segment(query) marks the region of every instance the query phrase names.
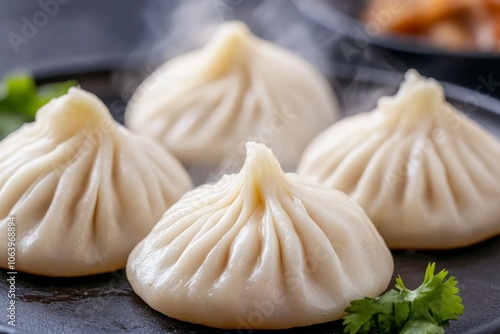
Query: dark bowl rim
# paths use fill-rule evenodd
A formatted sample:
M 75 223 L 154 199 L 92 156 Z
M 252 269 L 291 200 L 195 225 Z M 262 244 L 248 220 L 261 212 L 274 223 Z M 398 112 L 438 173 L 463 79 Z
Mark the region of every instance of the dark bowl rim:
M 334 63 L 331 65 L 336 67 L 335 74 L 327 78 L 331 82 L 338 79 L 357 81 L 361 83 L 365 83 L 377 85 L 394 85 L 394 78 L 403 79 L 405 72 L 390 71 L 340 63 Z M 449 102 L 452 100 L 468 104 L 483 110 L 492 115 L 500 116 L 500 99 L 477 91 L 471 88 L 462 86 L 444 81 L 435 79 L 444 86 L 446 100 Z M 474 96 L 474 103 L 466 101 L 466 97 Z M 401 81 L 395 85 L 399 86 Z
M 155 63 L 140 62 L 140 61 L 124 63 L 119 57 L 111 57 L 95 62 L 93 66 L 89 66 L 88 62 L 84 62 L 75 64 L 53 65 L 44 67 L 40 67 L 31 71 L 35 78 L 38 82 L 47 83 L 52 81 L 70 79 L 74 76 L 78 76 L 90 74 L 101 75 L 110 75 L 116 72 L 141 71 L 144 67 Z M 334 75 L 324 76 L 332 85 L 337 79 L 357 81 L 363 83 L 378 85 L 394 85 L 399 86 L 400 81 L 395 84 L 395 78 L 403 80 L 404 72 L 392 71 L 372 68 L 349 64 L 345 64 L 337 61 L 331 61 L 330 66 L 335 67 Z M 475 96 L 473 106 L 496 116 L 500 116 L 500 99 L 474 90 L 474 89 L 447 82 L 442 80 L 437 80 L 443 85 L 447 101 L 452 100 L 469 104 L 463 97 Z

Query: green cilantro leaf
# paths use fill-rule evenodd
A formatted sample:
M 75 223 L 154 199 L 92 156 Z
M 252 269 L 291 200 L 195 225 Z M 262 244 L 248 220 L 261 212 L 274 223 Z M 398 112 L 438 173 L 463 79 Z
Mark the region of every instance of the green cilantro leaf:
M 448 275 L 448 271 L 444 270 L 435 275 L 435 262 L 428 265 L 422 285 L 414 290 L 407 289 L 400 276 L 396 280 L 396 290 L 391 290 L 376 298 L 368 298 L 352 301 L 350 306 L 345 309 L 349 314 L 344 317 L 345 333 L 355 334 L 374 333 L 402 333 L 406 334 L 421 333 L 425 334 L 444 333 L 443 326 L 447 326 L 450 320 L 458 320 L 458 315 L 463 314 L 464 310 L 462 299 L 458 296 L 459 290 L 456 286 L 457 282 L 453 276 L 445 280 Z

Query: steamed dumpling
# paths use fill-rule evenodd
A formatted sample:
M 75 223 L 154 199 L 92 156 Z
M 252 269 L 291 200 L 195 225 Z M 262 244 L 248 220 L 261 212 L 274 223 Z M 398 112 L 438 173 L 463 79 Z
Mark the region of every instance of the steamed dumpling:
M 221 328 L 244 328 L 275 329 L 314 324 L 340 319 L 351 300 L 368 296 L 375 297 L 385 290 L 391 278 L 393 267 L 392 256 L 383 240 L 362 209 L 341 192 L 320 186 L 294 174 L 285 174 L 270 150 L 262 144 L 248 143 L 246 163 L 238 174 L 226 175 L 217 183 L 200 187 L 188 193 L 168 211 L 150 233 L 131 253 L 127 266 L 127 276 L 135 292 L 153 308 L 171 317 L 185 321 Z
M 0 142 L 0 249 L 7 250 L 7 227 L 10 216 L 14 216 L 16 224 L 16 270 L 48 276 L 76 276 L 94 274 L 116 270 L 125 266 L 127 257 L 134 246 L 147 235 L 164 212 L 192 186 L 189 176 L 177 160 L 156 143 L 131 133 L 113 120 L 106 107 L 96 96 L 78 88 L 71 88 L 67 94 L 52 101 L 38 111 L 35 122 L 24 126 Z M 7 264 L 7 251 L 0 252 L 0 266 L 4 268 Z
M 345 119 L 328 129 L 314 140 L 304 153 L 297 173 L 346 193 L 363 207 L 391 248 L 450 248 L 470 245 L 500 233 L 500 143 L 483 129 L 446 102 L 442 86 L 434 80 L 421 77 L 416 71 L 409 71 L 396 96 L 380 98 L 377 108 L 372 113 L 364 113 Z
M 126 125 L 134 131 L 158 140 L 183 162 L 188 165 L 215 167 L 224 161 L 225 170 L 241 166 L 245 153 L 244 145 L 249 140 L 263 142 L 272 148 L 281 163 L 287 169 L 294 170 L 306 145 L 319 133 L 335 121 L 337 104 L 329 85 L 319 73 L 309 63 L 288 51 L 254 36 L 243 23 L 231 22 L 223 25 L 209 44 L 201 49 L 170 60 L 155 71 L 137 90 L 129 103 L 126 116 Z

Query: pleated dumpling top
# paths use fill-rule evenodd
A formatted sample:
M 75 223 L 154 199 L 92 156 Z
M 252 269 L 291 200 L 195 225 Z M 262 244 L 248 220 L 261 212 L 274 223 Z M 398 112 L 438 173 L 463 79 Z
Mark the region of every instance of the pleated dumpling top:
M 295 170 L 301 154 L 309 142 L 337 118 L 337 101 L 328 83 L 312 65 L 295 54 L 272 43 L 253 36 L 242 22 L 229 22 L 223 24 L 212 39 L 205 47 L 170 60 L 161 66 L 138 87 L 127 108 L 126 125 L 134 131 L 156 139 L 187 165 L 200 165 L 209 168 L 221 164 L 235 166 L 238 171 L 244 161 L 246 141 L 263 142 L 273 150 L 281 164 L 288 170 Z
M 437 249 L 466 246 L 500 234 L 500 142 L 476 123 L 461 113 L 445 100 L 444 88 L 435 80 L 422 77 L 416 71 L 412 70 L 407 73 L 398 93 L 392 97 L 382 97 L 374 111 L 349 117 L 332 126 L 316 138 L 305 151 L 298 169 L 298 173 L 324 185 L 343 191 L 362 206 L 390 247 L 395 248 Z
M 270 150 L 262 144 L 248 143 L 246 162 L 239 173 L 225 176 L 215 184 L 202 186 L 188 193 L 167 212 L 153 230 L 131 253 L 127 266 L 127 276 L 135 292 L 153 308 L 173 318 L 214 327 L 240 329 L 244 328 L 275 329 L 309 325 L 339 319 L 352 300 L 367 296 L 376 297 L 386 289 L 393 273 L 393 258 L 383 240 L 362 209 L 344 194 L 309 181 L 295 174 L 285 174 Z
M 186 192 L 191 189 L 191 181 L 183 167 L 175 158 L 159 145 L 150 140 L 131 133 L 113 120 L 106 106 L 94 95 L 78 88 L 71 88 L 67 94 L 51 101 L 38 111 L 35 122 L 24 126 L 0 142 L 0 248 L 6 250 L 9 243 L 8 234 L 9 223 L 15 220 L 16 270 L 47 276 L 77 276 L 94 274 L 116 270 L 124 267 L 130 251 L 144 237 L 167 209 Z M 0 253 L 0 266 L 6 269 L 8 252 Z

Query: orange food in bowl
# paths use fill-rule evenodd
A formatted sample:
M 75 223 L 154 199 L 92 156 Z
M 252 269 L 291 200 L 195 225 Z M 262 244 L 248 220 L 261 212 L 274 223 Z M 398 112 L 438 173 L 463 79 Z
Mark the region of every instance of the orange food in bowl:
M 435 46 L 448 49 L 490 51 L 500 50 L 500 1 L 496 0 L 402 0 L 398 2 L 391 0 L 370 0 L 363 14 L 363 21 L 368 22 L 376 19 L 383 12 L 386 18 L 383 22 L 378 22 L 385 32 L 393 32 L 424 37 Z

